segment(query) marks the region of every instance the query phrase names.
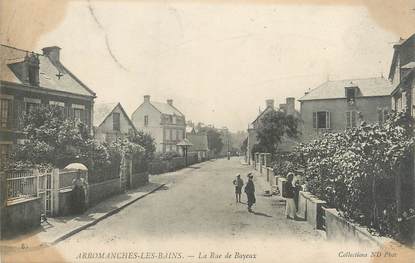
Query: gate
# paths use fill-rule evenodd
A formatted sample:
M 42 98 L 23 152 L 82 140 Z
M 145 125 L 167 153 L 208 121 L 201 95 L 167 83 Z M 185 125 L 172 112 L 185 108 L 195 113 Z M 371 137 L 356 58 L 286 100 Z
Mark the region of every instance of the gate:
M 52 212 L 53 203 L 52 186 L 53 186 L 52 182 L 53 178 L 52 173 L 51 171 L 44 171 L 39 175 L 38 188 L 38 194 L 42 201 L 41 214 L 47 216 L 51 216 Z

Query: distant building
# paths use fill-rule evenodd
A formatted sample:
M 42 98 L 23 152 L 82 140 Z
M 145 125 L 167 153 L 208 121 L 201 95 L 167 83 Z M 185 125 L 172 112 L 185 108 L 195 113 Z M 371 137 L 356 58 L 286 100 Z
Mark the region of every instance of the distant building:
M 415 116 L 415 95 L 414 91 L 415 85 L 415 33 L 412 36 L 405 40 L 401 40 L 400 43 L 394 45 L 394 52 L 389 75 L 389 80 L 393 83 L 392 100 L 393 109 L 396 111 L 406 111 L 413 116 Z
M 136 129 L 120 103 L 102 103 L 100 104 L 95 104 L 94 113 L 94 136 L 96 140 L 109 143 L 114 141 L 118 138 L 124 137 L 131 132 L 136 131 Z
M 173 104 L 173 100 L 169 99 L 166 103 L 151 101 L 149 95 L 144 96 L 144 102 L 133 112 L 131 119 L 137 130 L 141 130 L 153 136 L 155 140 L 157 152 L 165 152 L 174 151 L 181 152 L 181 148 L 176 145 L 185 138 L 186 122 L 184 114 L 179 111 Z
M 198 155 L 198 161 L 203 161 L 207 159 L 208 157 L 209 151 L 207 134 L 203 133 L 196 133 L 196 131 L 192 127 L 191 131 L 186 134 L 187 139 L 193 144 L 189 147 L 188 152 L 189 155 L 194 154 Z
M 302 137 L 305 142 L 315 138 L 321 134 L 327 132 L 336 132 L 360 125 L 361 121 L 372 122 L 383 122 L 386 116 L 391 109 L 391 97 L 392 85 L 389 81 L 381 77 L 377 78 L 355 79 L 328 81 L 307 93 L 299 100 L 301 104 L 301 118 L 303 122 Z
M 247 154 L 247 160 L 249 165 L 253 159 L 252 155 L 252 151 L 254 147 L 254 145 L 258 143 L 257 134 L 257 129 L 258 129 L 262 119 L 268 112 L 279 110 L 284 111 L 288 115 L 293 115 L 299 119 L 300 114 L 295 109 L 295 98 L 291 97 L 286 97 L 286 103 L 279 105 L 279 109 L 275 109 L 275 103 L 273 99 L 266 99 L 265 109 L 261 112 L 259 114 L 253 122 L 249 126 L 248 131 Z M 278 151 L 291 151 L 293 147 L 297 144 L 296 140 L 290 138 L 284 137 L 281 143 L 278 147 Z
M 22 118 L 25 113 L 40 105 L 56 105 L 62 107 L 67 118 L 73 118 L 78 121 L 86 124 L 92 135 L 92 116 L 95 93 L 91 90 L 74 75 L 61 63 L 60 56 L 60 48 L 55 46 L 43 48 L 43 54 L 36 53 L 4 45 L 0 45 L 0 132 L 0 167 L 2 167 L 6 158 L 10 153 L 14 144 L 21 142 L 25 137 L 21 131 L 22 125 Z

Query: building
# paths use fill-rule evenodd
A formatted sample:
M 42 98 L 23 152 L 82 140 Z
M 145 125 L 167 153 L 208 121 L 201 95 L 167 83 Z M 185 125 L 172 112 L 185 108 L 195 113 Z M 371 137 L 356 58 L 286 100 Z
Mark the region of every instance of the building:
M 415 33 L 412 36 L 405 40 L 401 40 L 399 43 L 394 45 L 394 52 L 389 75 L 389 80 L 393 83 L 392 100 L 392 104 L 395 111 L 407 111 L 411 116 L 415 116 L 415 93 L 413 92 L 415 85 Z
M 186 133 L 186 136 L 189 141 L 189 142 L 193 145 L 189 147 L 188 152 L 189 155 L 197 155 L 198 157 L 198 161 L 203 161 L 207 159 L 209 154 L 209 151 L 207 134 L 203 133 L 196 133 L 195 129 L 193 127 L 190 132 Z
M 415 86 L 415 34 L 404 40 L 402 38 L 399 43 L 394 45 L 394 52 L 389 75 L 389 80 L 393 83 L 392 100 L 392 108 L 397 112 L 403 111 L 415 118 L 415 94 L 414 90 Z M 395 186 L 397 199 L 397 209 L 398 213 L 415 206 L 415 149 L 411 152 L 412 158 L 402 164 L 398 174 L 397 186 Z
M 383 122 L 386 116 L 391 109 L 391 98 L 392 86 L 391 82 L 381 76 L 377 78 L 355 79 L 328 81 L 308 92 L 299 100 L 301 104 L 301 118 L 303 122 L 302 133 L 302 141 L 307 142 L 326 132 L 337 132 L 360 125 L 361 121 L 372 122 Z
M 10 153 L 14 144 L 23 142 L 24 135 L 21 131 L 22 119 L 23 115 L 33 107 L 40 105 L 54 105 L 61 106 L 65 113 L 66 117 L 75 119 L 86 124 L 92 134 L 92 116 L 94 101 L 96 95 L 61 63 L 60 56 L 60 48 L 55 46 L 43 48 L 43 54 L 36 53 L 4 45 L 0 45 L 0 124 L 0 167 L 4 165 L 5 160 Z
M 143 103 L 133 112 L 131 119 L 135 127 L 139 130 L 141 130 L 151 135 L 155 140 L 157 152 L 163 152 L 176 151 L 181 153 L 181 148 L 176 145 L 185 138 L 186 124 L 185 116 L 173 104 L 173 100 L 169 99 L 166 103 L 151 101 L 149 95 L 145 95 Z
M 102 103 L 100 104 L 95 104 L 94 111 L 94 135 L 95 139 L 101 142 L 113 142 L 117 138 L 121 138 L 127 135 L 131 132 L 137 131 L 129 117 L 120 103 Z
M 252 151 L 254 147 L 254 145 L 258 143 L 257 136 L 257 129 L 258 129 L 262 119 L 268 112 L 276 111 L 275 107 L 275 103 L 273 99 L 267 99 L 266 101 L 265 108 L 248 127 L 248 131 L 247 154 L 247 162 L 250 164 L 253 159 Z M 291 97 L 286 97 L 286 103 L 279 105 L 279 110 L 284 111 L 288 115 L 293 115 L 298 118 L 300 114 L 295 109 L 295 98 Z M 296 140 L 284 137 L 281 143 L 278 147 L 278 151 L 290 151 L 297 144 Z

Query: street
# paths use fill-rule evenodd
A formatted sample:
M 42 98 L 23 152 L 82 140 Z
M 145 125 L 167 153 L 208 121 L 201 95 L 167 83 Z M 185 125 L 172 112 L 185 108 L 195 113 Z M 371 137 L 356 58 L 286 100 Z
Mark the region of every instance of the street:
M 286 219 L 284 213 L 285 205 L 274 198 L 263 196 L 264 177 L 254 176 L 257 203 L 253 208 L 254 213 L 248 213 L 246 204 L 236 204 L 232 182 L 238 172 L 246 183 L 246 174 L 252 170 L 251 166 L 241 165 L 239 158 L 206 161 L 175 172 L 152 176 L 150 180 L 156 183 L 166 183 L 166 187 L 134 203 L 106 219 L 51 247 L 19 254 L 27 259 L 44 262 L 44 256 L 48 255 L 46 262 L 158 262 L 162 261 L 179 262 L 221 262 L 227 255 L 226 262 L 239 262 L 244 259 L 253 262 L 273 262 L 277 258 L 284 262 L 298 262 L 312 258 L 318 257 L 320 262 L 333 262 L 339 260 L 338 253 L 346 248 L 327 242 L 323 235 L 315 230 L 305 221 L 295 221 Z M 345 258 L 340 262 L 356 262 L 356 258 Z M 358 246 L 350 245 L 346 247 L 352 251 L 358 251 Z M 243 193 L 242 201 L 246 203 L 246 197 Z

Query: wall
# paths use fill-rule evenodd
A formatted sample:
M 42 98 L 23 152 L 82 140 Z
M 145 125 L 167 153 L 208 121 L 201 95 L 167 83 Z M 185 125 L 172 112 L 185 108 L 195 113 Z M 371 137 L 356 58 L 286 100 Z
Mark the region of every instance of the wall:
M 157 152 L 163 152 L 163 129 L 161 125 L 161 113 L 153 106 L 149 102 L 145 102 L 140 105 L 132 115 L 131 119 L 137 130 L 141 130 L 151 135 L 155 139 L 156 147 Z M 144 126 L 144 116 L 149 116 L 149 122 L 147 126 Z
M 28 230 L 40 226 L 41 206 L 41 198 L 33 198 L 31 199 L 27 199 L 21 202 L 12 204 L 7 206 L 1 211 L 2 215 L 2 227 L 1 229 L 2 233 L 2 237 L 5 236 L 6 237 L 22 233 Z
M 120 178 L 115 178 L 117 179 L 108 180 L 100 183 L 90 184 L 89 185 L 89 207 L 90 207 L 111 196 L 122 192 L 121 189 Z
M 355 105 L 349 106 L 345 98 L 341 99 L 320 100 L 306 101 L 301 101 L 301 117 L 303 122 L 302 131 L 302 138 L 303 142 L 307 142 L 317 137 L 322 131 L 313 128 L 313 112 L 322 111 L 327 111 L 331 112 L 331 131 L 335 132 L 344 130 L 346 127 L 346 112 L 351 110 L 360 111 L 363 115 L 363 120 L 370 122 L 378 122 L 378 108 L 384 108 L 391 109 L 391 97 L 386 96 L 384 97 L 365 97 L 361 98 L 357 97 L 356 100 Z
M 146 185 L 149 181 L 149 176 L 148 172 L 143 172 L 145 173 L 141 173 L 131 174 L 131 179 L 130 188 L 135 188 Z

